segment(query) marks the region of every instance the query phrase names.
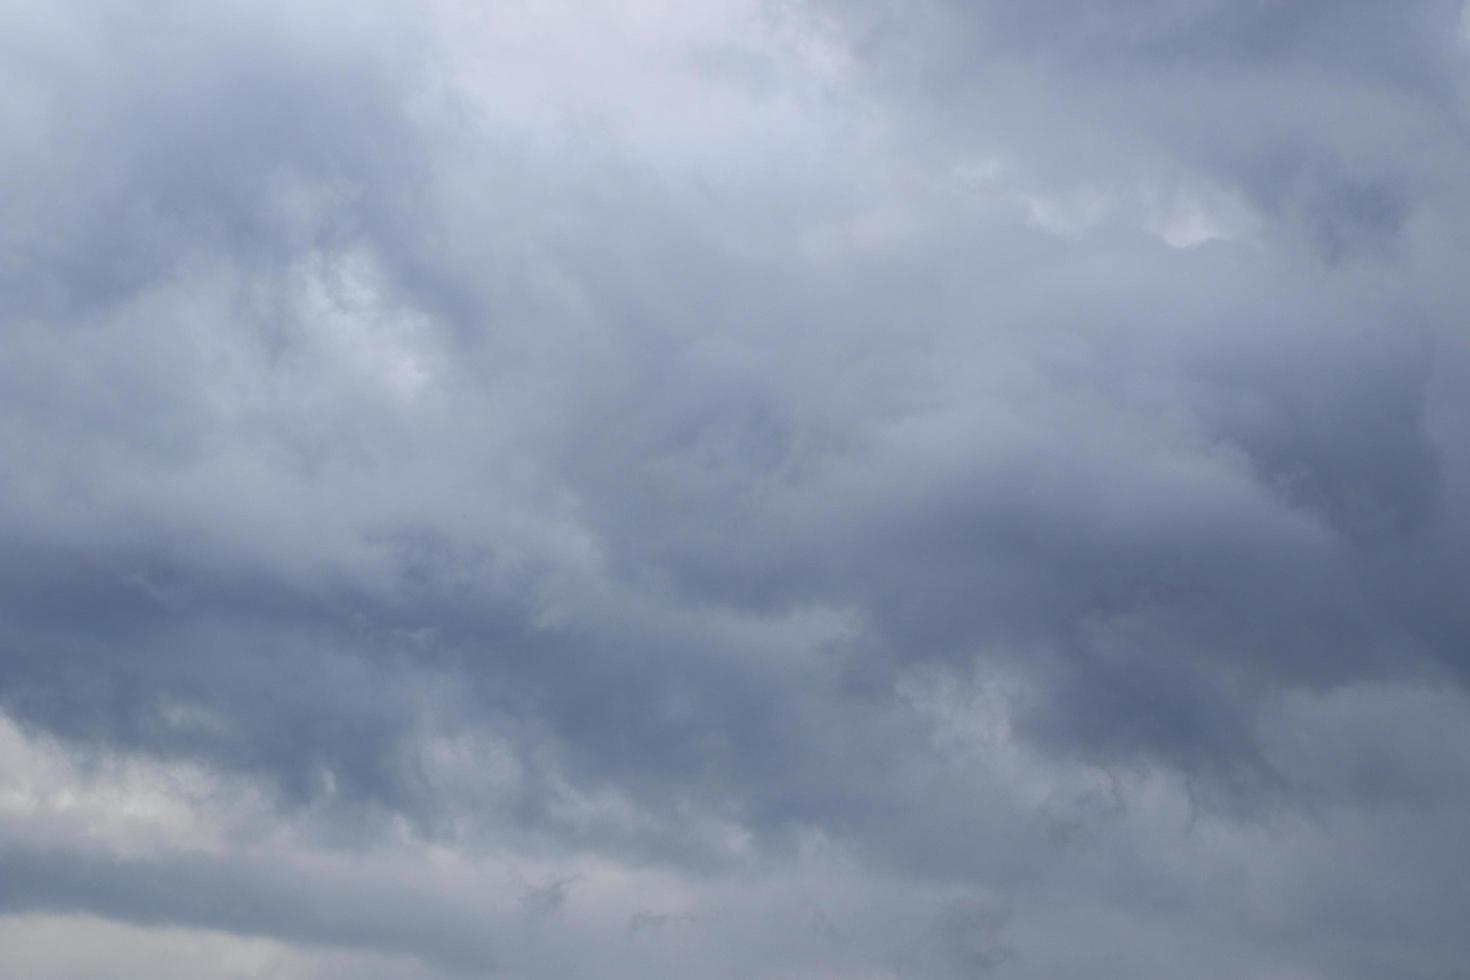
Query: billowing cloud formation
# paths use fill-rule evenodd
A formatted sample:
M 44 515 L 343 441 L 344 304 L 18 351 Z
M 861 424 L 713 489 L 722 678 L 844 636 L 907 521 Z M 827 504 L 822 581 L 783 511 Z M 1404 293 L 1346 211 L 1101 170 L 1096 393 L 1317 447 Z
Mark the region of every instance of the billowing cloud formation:
M 1456 3 L 980 2 L 317 3 L 0 3 L 0 835 L 0 972 L 28 976 L 548 977 L 1456 977 L 1467 958 L 1470 793 L 1470 472 L 1464 221 L 1470 214 L 1470 21 Z

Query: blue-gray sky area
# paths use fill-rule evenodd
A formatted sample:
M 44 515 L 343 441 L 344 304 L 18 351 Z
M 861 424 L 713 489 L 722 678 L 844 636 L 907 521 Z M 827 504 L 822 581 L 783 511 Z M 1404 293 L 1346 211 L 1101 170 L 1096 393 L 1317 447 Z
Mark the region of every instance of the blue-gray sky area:
M 373 980 L 1453 980 L 1470 964 L 1470 15 L 1458 0 L 312 0 L 0 0 L 0 978 Z

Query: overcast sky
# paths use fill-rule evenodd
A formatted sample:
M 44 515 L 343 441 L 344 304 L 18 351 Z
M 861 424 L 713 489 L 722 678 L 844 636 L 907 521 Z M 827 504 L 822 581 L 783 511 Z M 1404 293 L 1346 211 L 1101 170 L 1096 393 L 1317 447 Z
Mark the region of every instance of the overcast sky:
M 0 0 L 0 976 L 38 980 L 458 980 L 1452 980 L 1470 963 L 1470 19 L 1459 0 Z

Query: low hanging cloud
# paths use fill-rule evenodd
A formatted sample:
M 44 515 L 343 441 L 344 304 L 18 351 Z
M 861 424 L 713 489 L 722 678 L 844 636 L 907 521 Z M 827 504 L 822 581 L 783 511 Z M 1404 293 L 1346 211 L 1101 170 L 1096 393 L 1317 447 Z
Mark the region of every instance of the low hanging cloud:
M 0 913 L 0 973 L 30 976 L 781 978 L 1457 976 L 1466 957 L 1470 605 L 1470 347 L 1463 318 L 1470 20 L 1459 3 L 959 2 L 459 3 L 0 3 Z

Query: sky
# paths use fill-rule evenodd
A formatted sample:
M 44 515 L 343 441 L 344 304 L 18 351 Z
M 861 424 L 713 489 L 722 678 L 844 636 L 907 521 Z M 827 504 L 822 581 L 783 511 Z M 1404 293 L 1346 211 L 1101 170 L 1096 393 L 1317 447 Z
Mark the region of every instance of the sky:
M 0 0 L 0 977 L 335 980 L 1286 980 L 1462 977 L 1470 951 L 1470 230 L 1470 7 L 1443 0 L 313 0 Z

